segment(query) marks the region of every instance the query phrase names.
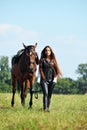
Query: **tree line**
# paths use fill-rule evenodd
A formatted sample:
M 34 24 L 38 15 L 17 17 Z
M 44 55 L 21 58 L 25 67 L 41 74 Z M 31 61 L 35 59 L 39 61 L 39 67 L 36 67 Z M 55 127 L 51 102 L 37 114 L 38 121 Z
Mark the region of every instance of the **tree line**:
M 57 79 L 57 82 L 54 88 L 54 93 L 61 94 L 85 94 L 87 91 L 87 63 L 83 63 L 79 64 L 76 70 L 76 73 L 80 76 L 78 76 L 77 80 L 74 80 L 70 78 L 62 78 Z M 9 58 L 6 56 L 1 56 L 0 59 L 0 92 L 12 92 L 11 77 L 11 67 L 9 67 Z M 35 89 L 41 90 L 40 89 L 40 84 L 37 83 L 37 76 L 36 78 L 35 85 Z

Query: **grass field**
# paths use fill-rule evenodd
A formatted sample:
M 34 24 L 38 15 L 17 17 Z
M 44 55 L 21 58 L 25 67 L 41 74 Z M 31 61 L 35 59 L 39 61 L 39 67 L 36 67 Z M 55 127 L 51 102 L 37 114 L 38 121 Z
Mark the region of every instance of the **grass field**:
M 39 94 L 39 98 L 37 99 L 34 98 L 33 101 L 33 109 L 31 110 L 28 109 L 29 95 L 29 93 L 26 99 L 26 104 L 24 108 L 21 105 L 20 100 L 20 96 L 17 94 L 16 93 L 15 100 L 15 105 L 13 109 L 10 104 L 12 94 L 10 94 L 0 93 L 0 130 L 87 130 L 87 94 L 83 95 L 54 95 L 53 94 L 50 108 L 50 112 L 44 112 L 42 109 L 42 94 Z

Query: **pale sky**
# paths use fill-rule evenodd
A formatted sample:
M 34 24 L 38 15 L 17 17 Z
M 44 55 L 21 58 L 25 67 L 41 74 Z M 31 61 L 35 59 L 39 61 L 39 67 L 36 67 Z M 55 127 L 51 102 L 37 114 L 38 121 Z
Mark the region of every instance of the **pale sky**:
M 87 49 L 87 0 L 0 0 L 0 56 L 8 56 L 10 60 L 14 54 L 15 55 L 17 51 L 23 48 L 22 44 L 23 42 L 27 45 L 38 43 L 36 50 L 40 58 L 40 56 L 41 50 L 47 45 L 51 46 L 56 56 L 58 63 L 63 74 L 63 77 L 69 77 L 73 79 L 77 79 L 78 75 L 75 72 L 79 64 L 83 63 L 87 63 L 87 55 L 86 57 Z

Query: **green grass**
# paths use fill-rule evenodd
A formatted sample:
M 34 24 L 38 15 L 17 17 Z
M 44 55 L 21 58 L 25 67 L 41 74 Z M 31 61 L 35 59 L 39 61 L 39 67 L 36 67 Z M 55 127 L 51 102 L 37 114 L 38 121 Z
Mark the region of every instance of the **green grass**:
M 50 113 L 44 112 L 42 109 L 42 94 L 39 94 L 39 98 L 37 99 L 33 98 L 33 109 L 31 110 L 28 109 L 29 96 L 31 96 L 28 93 L 26 100 L 26 104 L 24 108 L 21 105 L 20 101 L 20 97 L 17 93 L 15 96 L 15 105 L 13 109 L 11 106 L 11 100 L 12 94 L 10 94 L 0 93 L 0 130 L 87 130 L 87 94 L 83 95 L 53 95 L 52 97 L 50 109 Z

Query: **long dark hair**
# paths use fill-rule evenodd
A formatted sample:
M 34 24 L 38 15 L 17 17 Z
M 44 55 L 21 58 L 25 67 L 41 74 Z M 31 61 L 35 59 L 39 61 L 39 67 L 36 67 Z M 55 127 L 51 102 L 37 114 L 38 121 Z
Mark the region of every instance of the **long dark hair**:
M 55 55 L 52 49 L 48 44 L 47 46 L 45 46 L 41 53 L 41 58 L 46 58 L 46 56 L 45 52 L 46 48 L 49 48 L 51 52 L 50 58 L 53 59 L 55 59 Z

